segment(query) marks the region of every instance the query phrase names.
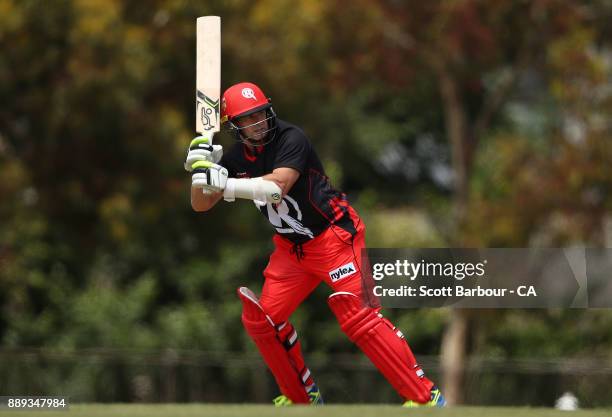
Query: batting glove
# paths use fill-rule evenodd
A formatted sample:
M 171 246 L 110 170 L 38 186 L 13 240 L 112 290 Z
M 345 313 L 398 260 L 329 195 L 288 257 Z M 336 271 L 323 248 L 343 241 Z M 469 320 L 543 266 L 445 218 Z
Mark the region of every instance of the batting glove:
M 216 193 L 224 191 L 228 177 L 228 173 L 227 169 L 215 163 L 208 161 L 198 161 L 192 165 L 193 170 L 192 179 L 192 187 L 197 188 L 202 188 L 204 193 Z
M 194 138 L 190 144 L 184 166 L 185 170 L 189 172 L 193 172 L 193 165 L 199 161 L 208 161 L 216 164 L 220 161 L 223 154 L 223 149 L 221 145 L 212 145 L 213 134 L 207 134 Z

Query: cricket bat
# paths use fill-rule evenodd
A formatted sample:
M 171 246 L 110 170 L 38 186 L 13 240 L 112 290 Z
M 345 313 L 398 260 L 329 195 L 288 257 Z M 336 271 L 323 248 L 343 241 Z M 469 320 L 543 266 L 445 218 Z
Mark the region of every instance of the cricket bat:
M 221 20 L 219 16 L 203 16 L 197 18 L 196 63 L 196 132 L 200 134 L 219 132 L 220 128 L 221 60 Z

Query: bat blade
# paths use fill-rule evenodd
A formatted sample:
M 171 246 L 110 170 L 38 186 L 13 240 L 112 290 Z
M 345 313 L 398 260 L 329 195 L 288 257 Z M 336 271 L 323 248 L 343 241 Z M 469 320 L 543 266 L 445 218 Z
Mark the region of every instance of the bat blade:
M 196 55 L 196 132 L 203 134 L 207 132 L 218 132 L 220 128 L 221 49 L 221 20 L 219 16 L 205 16 L 197 18 Z

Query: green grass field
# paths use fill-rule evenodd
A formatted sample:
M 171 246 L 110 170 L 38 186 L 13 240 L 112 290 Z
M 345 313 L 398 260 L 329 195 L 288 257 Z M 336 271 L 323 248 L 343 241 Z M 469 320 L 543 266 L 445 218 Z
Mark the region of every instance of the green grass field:
M 551 417 L 555 416 L 570 417 L 609 417 L 612 413 L 612 409 L 595 409 L 570 412 L 544 408 L 498 407 L 455 407 L 443 409 L 404 409 L 398 406 L 346 405 L 333 405 L 321 407 L 298 407 L 276 408 L 265 405 L 211 405 L 195 404 L 191 405 L 163 404 L 113 404 L 109 405 L 95 404 L 71 406 L 69 410 L 56 412 L 52 411 L 0 411 L 0 416 L 26 417 L 30 416 L 59 417 L 263 417 L 288 416 L 353 417 L 439 416 L 476 417 Z

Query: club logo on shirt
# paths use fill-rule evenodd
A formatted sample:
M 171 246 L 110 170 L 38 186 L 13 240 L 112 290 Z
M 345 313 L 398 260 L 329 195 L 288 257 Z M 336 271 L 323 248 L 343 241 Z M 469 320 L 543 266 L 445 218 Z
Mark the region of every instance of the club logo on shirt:
M 330 271 L 329 270 L 329 275 L 333 283 L 343 278 L 351 275 L 356 272 L 356 269 L 352 261 L 334 270 Z
M 311 230 L 302 224 L 302 213 L 296 200 L 287 195 L 281 199 L 279 194 L 279 203 L 275 204 L 269 203 L 260 210 L 266 210 L 266 214 L 270 222 L 276 229 L 278 233 L 285 234 L 295 233 L 307 236 L 312 239 L 314 235 Z

